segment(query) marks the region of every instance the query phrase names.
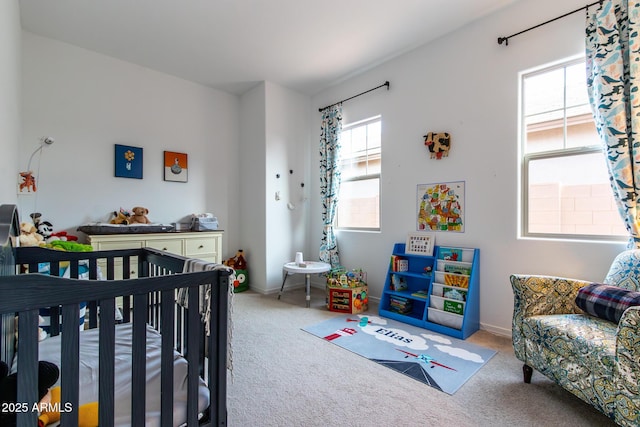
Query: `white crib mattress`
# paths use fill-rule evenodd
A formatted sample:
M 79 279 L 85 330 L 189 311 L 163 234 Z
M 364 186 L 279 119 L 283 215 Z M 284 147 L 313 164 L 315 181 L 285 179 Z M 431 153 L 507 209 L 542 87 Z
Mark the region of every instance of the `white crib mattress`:
M 114 390 L 115 426 L 130 426 L 131 388 L 132 324 L 116 325 L 115 343 Z M 146 374 L 147 378 L 146 397 L 146 426 L 160 426 L 161 335 L 147 324 L 147 357 Z M 98 329 L 93 329 L 80 332 L 80 366 L 79 370 L 80 384 L 79 405 L 98 400 L 98 362 L 99 358 Z M 186 423 L 187 381 L 187 360 L 174 351 L 174 427 Z M 61 338 L 57 336 L 45 340 L 39 343 L 39 359 L 44 360 L 60 365 L 60 350 Z M 208 407 L 209 399 L 209 392 L 204 381 L 200 380 L 198 406 L 200 413 Z

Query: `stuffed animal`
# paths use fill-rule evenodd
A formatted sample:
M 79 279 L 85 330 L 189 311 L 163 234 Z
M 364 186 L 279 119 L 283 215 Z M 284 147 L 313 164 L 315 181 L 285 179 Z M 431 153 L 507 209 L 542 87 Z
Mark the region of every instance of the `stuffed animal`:
M 66 231 L 58 231 L 60 232 L 51 233 L 51 237 L 52 239 L 56 239 L 62 241 L 77 241 L 78 237 L 77 236 L 68 234 Z
M 38 234 L 35 226 L 31 223 L 23 222 L 20 226 L 20 235 L 18 239 L 21 246 L 39 246 L 44 244 L 44 239 L 42 235 Z
M 53 241 L 59 241 L 57 240 L 66 241 L 77 241 L 78 237 L 73 235 L 69 235 L 66 231 L 53 232 L 53 225 L 48 221 L 38 221 L 36 225 L 37 229 L 37 233 L 41 235 L 44 239 L 45 243 L 49 243 Z
M 128 225 L 130 221 L 130 219 L 131 213 L 121 208 L 120 207 L 119 211 L 115 211 L 111 214 L 115 217 L 111 219 L 110 223 L 115 224 L 119 224 Z
M 53 225 L 48 221 L 39 221 L 36 223 L 37 222 L 33 222 L 37 229 L 37 233 L 43 236 L 44 240 L 46 241 L 52 236 L 53 230 Z
M 59 369 L 55 364 L 45 361 L 40 361 L 38 365 L 38 399 L 39 405 L 45 406 L 49 404 L 51 400 L 50 388 L 56 383 L 59 377 Z M 0 405 L 3 408 L 10 408 L 9 404 L 13 403 L 17 405 L 17 373 L 9 374 L 9 366 L 4 362 L 0 362 Z M 12 427 L 16 425 L 16 411 L 4 410 L 0 412 L 0 425 Z M 21 406 L 17 406 L 21 410 L 32 410 L 32 405 L 25 409 Z
M 136 224 L 134 223 L 145 224 L 150 224 L 151 222 L 146 216 L 149 212 L 147 208 L 141 207 L 134 207 L 132 210 L 132 214 L 130 220 L 130 224 Z
M 45 247 L 58 250 L 70 252 L 91 252 L 94 248 L 90 245 L 83 244 L 73 241 L 55 240 L 46 244 Z
M 38 423 L 39 427 L 43 427 L 56 422 L 60 420 L 60 409 L 67 409 L 61 403 L 61 391 L 59 385 L 51 390 L 51 404 L 42 411 L 38 419 Z M 78 427 L 98 427 L 98 402 L 91 402 L 79 406 L 77 411 L 78 415 Z
M 126 211 L 121 208 L 120 209 L 119 211 L 113 211 L 112 215 L 115 217 L 110 220 L 111 225 L 112 224 L 117 224 L 128 225 L 130 222 L 130 216 L 131 216 L 130 212 Z

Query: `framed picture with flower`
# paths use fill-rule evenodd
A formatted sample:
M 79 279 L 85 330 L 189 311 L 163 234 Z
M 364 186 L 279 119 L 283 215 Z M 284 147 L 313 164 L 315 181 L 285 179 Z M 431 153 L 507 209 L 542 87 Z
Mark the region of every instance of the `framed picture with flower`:
M 143 148 L 116 144 L 115 145 L 115 177 L 142 179 L 143 177 Z
M 187 182 L 188 178 L 188 155 L 184 153 L 180 153 L 171 151 L 164 151 L 164 181 Z

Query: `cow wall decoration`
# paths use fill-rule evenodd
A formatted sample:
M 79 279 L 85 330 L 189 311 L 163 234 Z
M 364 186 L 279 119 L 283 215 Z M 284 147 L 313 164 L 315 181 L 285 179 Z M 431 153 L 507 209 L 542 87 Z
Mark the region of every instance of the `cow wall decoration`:
M 447 157 L 449 152 L 450 147 L 451 137 L 449 133 L 445 132 L 441 133 L 429 132 L 424 137 L 424 145 L 428 147 L 430 154 L 430 158 L 442 159 L 443 157 Z

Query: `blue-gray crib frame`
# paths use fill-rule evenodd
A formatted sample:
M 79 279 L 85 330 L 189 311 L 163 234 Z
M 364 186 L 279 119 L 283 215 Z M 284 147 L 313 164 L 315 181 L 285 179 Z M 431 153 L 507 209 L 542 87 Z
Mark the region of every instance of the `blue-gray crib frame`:
M 18 402 L 35 402 L 37 397 L 38 331 L 38 308 L 60 307 L 64 319 L 79 319 L 79 302 L 88 301 L 89 328 L 99 327 L 99 426 L 114 425 L 114 377 L 115 297 L 124 297 L 124 322 L 133 322 L 132 357 L 132 425 L 145 425 L 146 323 L 161 333 L 161 427 L 171 426 L 173 421 L 173 365 L 174 349 L 182 353 L 188 362 L 187 426 L 225 426 L 227 421 L 226 388 L 228 291 L 229 273 L 223 270 L 182 273 L 187 258 L 148 248 L 141 249 L 86 252 L 67 252 L 31 247 L 16 247 L 19 225 L 16 206 L 0 205 L 0 307 L 2 339 L 0 343 L 0 358 L 10 364 L 18 344 Z M 59 316 L 51 313 L 52 333 L 62 332 L 61 401 L 78 408 L 79 392 L 79 331 L 76 322 L 56 323 Z M 206 336 L 199 309 L 199 286 L 211 284 L 210 313 L 210 335 Z M 198 411 L 198 377 L 204 378 L 210 393 L 209 407 L 203 414 Z M 18 426 L 37 426 L 37 412 L 17 413 Z M 175 293 L 178 288 L 189 288 L 188 310 L 176 304 Z M 61 425 L 77 426 L 77 412 L 61 413 Z M 80 261 L 89 263 L 89 280 L 77 280 Z M 50 263 L 51 275 L 19 273 L 38 271 L 38 263 Z M 69 262 L 71 280 L 59 277 L 60 264 Z M 130 264 L 136 256 L 138 265 L 138 278 L 129 278 Z M 98 260 L 106 265 L 106 280 L 97 280 Z M 19 319 L 19 335 L 15 339 L 16 315 Z M 125 279 L 111 280 L 119 274 Z M 120 263 L 122 270 L 116 271 Z

